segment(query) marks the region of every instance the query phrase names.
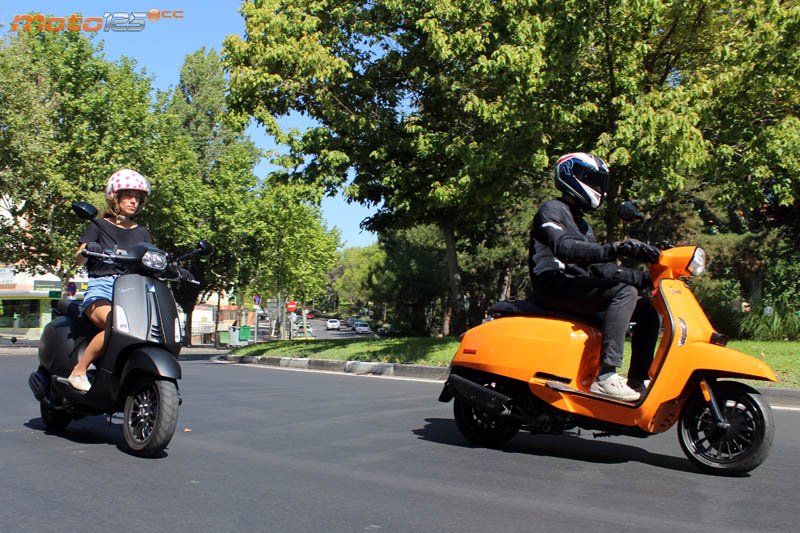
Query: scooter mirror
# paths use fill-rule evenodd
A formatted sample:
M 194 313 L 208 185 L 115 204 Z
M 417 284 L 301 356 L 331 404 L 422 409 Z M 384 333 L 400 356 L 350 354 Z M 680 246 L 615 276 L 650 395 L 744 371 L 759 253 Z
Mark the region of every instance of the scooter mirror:
M 95 218 L 98 212 L 96 208 L 92 205 L 86 202 L 82 202 L 76 201 L 71 204 L 72 209 L 77 216 L 82 219 L 87 220 L 91 220 Z
M 201 257 L 207 257 L 213 254 L 213 248 L 210 244 L 203 240 L 200 240 L 197 245 L 198 252 Z
M 621 219 L 626 222 L 633 222 L 640 221 L 644 219 L 643 215 L 639 212 L 635 206 L 630 202 L 625 201 L 620 205 L 618 213 Z

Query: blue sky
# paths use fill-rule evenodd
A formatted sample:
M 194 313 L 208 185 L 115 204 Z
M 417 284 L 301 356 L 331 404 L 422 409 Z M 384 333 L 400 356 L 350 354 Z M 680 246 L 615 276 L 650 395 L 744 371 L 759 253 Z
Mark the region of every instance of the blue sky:
M 81 12 L 84 18 L 93 17 L 104 19 L 104 13 L 147 12 L 151 9 L 165 11 L 183 11 L 183 18 L 147 20 L 141 32 L 99 32 L 94 40 L 105 42 L 105 58 L 113 61 L 124 55 L 136 60 L 138 69 L 143 70 L 152 78 L 154 87 L 165 90 L 177 84 L 181 65 L 187 55 L 203 47 L 221 52 L 223 38 L 231 34 L 244 35 L 244 22 L 238 11 L 241 1 L 196 2 L 166 1 L 143 3 L 139 0 L 111 1 L 70 0 L 52 1 L 29 0 L 25 1 L 0 1 L 0 31 L 4 36 L 8 31 L 15 15 L 36 11 L 58 17 L 68 18 L 74 13 Z M 356 204 L 348 204 L 340 197 L 324 199 L 322 206 L 323 213 L 329 227 L 340 228 L 345 246 L 365 246 L 375 242 L 376 234 L 359 229 L 359 223 L 375 211 Z M 274 143 L 261 129 L 251 125 L 248 133 L 255 143 L 263 149 L 274 148 Z M 305 126 L 301 122 L 281 122 L 286 126 L 290 125 L 301 129 Z M 263 163 L 256 170 L 257 175 L 264 175 L 268 170 Z

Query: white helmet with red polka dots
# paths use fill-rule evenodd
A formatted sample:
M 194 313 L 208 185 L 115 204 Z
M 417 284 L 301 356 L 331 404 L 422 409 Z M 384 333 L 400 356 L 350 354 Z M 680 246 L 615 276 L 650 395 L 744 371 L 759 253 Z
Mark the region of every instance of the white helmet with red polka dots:
M 145 200 L 151 191 L 150 185 L 147 179 L 135 170 L 127 169 L 120 169 L 111 175 L 107 182 L 106 191 L 106 198 L 111 201 L 115 200 L 118 192 L 124 190 L 137 190 L 145 193 Z

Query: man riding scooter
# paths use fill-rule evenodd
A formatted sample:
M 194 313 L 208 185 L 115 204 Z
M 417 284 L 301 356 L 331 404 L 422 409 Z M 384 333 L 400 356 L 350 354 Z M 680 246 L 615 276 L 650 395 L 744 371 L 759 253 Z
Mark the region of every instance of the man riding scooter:
M 649 272 L 618 266 L 616 259 L 624 257 L 650 262 L 657 260 L 660 254 L 658 249 L 634 239 L 600 245 L 597 241 L 590 225 L 583 217 L 586 212 L 598 209 L 606 196 L 609 180 L 608 166 L 601 158 L 587 153 L 571 153 L 558 159 L 555 174 L 555 186 L 562 194 L 560 198 L 545 202 L 534 217 L 529 246 L 529 266 L 533 289 L 533 302 L 545 308 L 582 315 L 603 313 L 601 365 L 596 379 L 589 388 L 592 393 L 623 401 L 636 401 L 647 385 L 647 372 L 652 361 L 660 322 L 659 315 L 648 299 L 639 297 L 638 289 L 653 289 Z M 631 364 L 627 382 L 615 370 L 622 365 L 625 335 L 630 321 L 634 321 Z

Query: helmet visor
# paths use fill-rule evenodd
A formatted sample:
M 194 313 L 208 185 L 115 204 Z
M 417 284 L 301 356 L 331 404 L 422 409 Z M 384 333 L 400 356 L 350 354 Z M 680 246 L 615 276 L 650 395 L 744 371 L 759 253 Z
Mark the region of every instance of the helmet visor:
M 574 171 L 576 179 L 586 186 L 594 190 L 604 197 L 608 189 L 609 178 L 608 173 L 589 169 L 581 165 L 576 165 Z

